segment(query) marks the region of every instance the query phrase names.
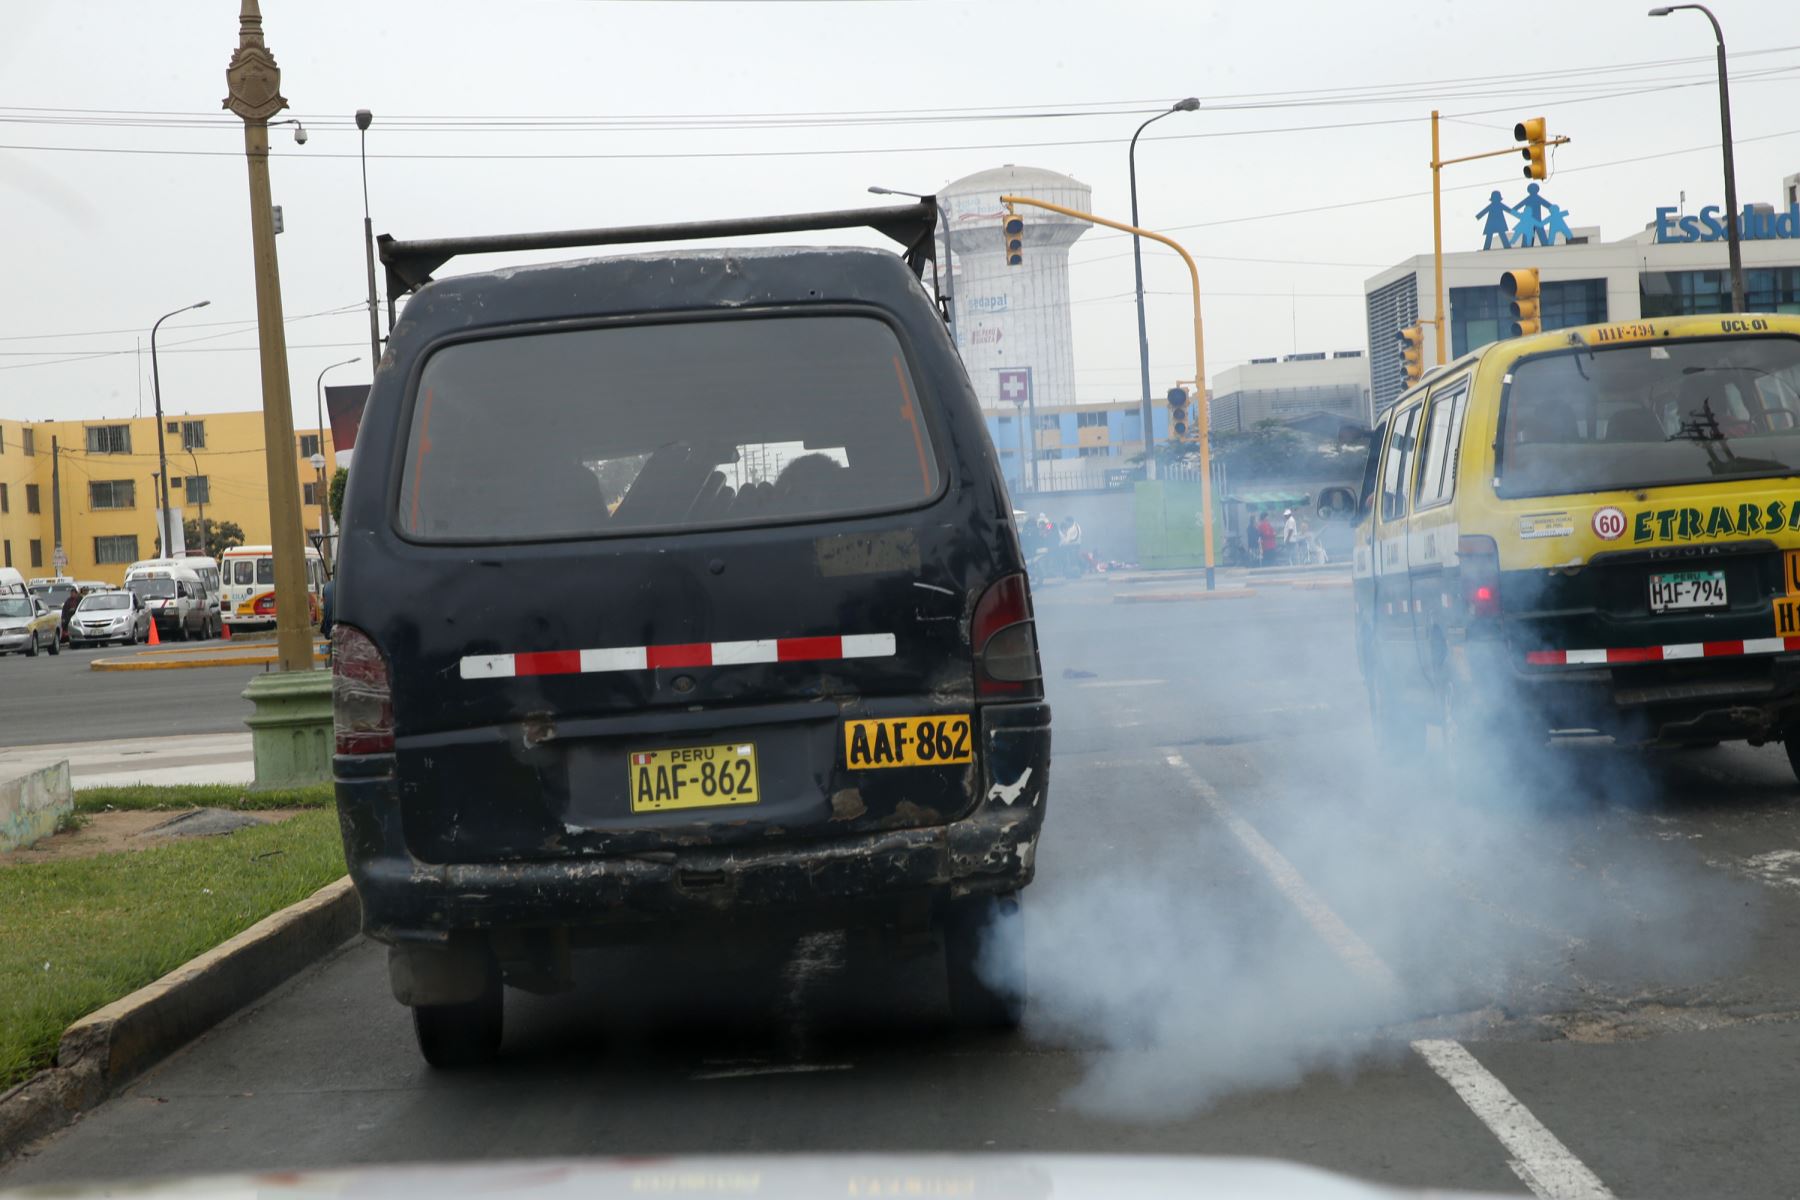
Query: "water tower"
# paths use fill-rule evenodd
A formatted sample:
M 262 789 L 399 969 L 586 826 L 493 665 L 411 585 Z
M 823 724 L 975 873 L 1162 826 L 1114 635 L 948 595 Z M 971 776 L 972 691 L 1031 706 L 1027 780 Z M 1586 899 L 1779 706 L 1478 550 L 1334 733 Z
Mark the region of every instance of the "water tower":
M 1044 210 L 1021 206 L 1017 212 L 1025 222 L 1023 263 L 1010 267 L 1004 262 L 1001 194 L 1026 196 L 1089 212 L 1092 188 L 1071 177 L 1044 169 L 1008 165 L 970 175 L 943 186 L 938 197 L 946 209 L 950 241 L 959 265 L 955 280 L 956 339 L 982 408 L 1012 415 L 1024 398 L 1019 394 L 1021 382 L 1028 380 L 1033 404 L 1039 412 L 1076 403 L 1068 272 L 1068 249 L 1091 225 Z

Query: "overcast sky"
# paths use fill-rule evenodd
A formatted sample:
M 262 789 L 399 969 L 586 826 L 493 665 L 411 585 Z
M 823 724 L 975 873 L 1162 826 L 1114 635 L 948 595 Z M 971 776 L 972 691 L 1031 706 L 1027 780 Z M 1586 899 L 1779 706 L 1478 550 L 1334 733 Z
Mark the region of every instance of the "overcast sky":
M 861 205 L 869 183 L 927 192 L 970 172 L 1009 161 L 1064 171 L 1092 185 L 1098 212 L 1128 217 L 1127 139 L 1140 120 L 1186 94 L 1205 107 L 1161 121 L 1139 142 L 1139 189 L 1144 224 L 1174 232 L 1201 260 L 1209 374 L 1254 356 L 1365 346 L 1361 281 L 1430 244 L 1428 111 L 1444 110 L 1446 156 L 1506 146 L 1516 117 L 1543 115 L 1574 143 L 1559 150 L 1545 193 L 1610 239 L 1632 233 L 1685 190 L 1690 210 L 1722 199 L 1712 33 L 1697 12 L 1650 20 L 1645 0 L 1605 0 L 1506 6 L 1480 0 L 1268 0 L 1255 4 L 948 0 L 731 3 L 582 0 L 263 0 L 266 29 L 293 110 L 312 134 L 304 147 L 277 129 L 274 188 L 288 227 L 279 239 L 297 425 L 310 426 L 316 372 L 360 352 L 365 362 L 333 371 L 328 383 L 368 379 L 356 108 L 371 108 L 370 189 L 376 231 L 412 237 L 685 219 Z M 238 0 L 5 0 L 0 88 L 0 416 L 26 419 L 129 415 L 151 403 L 146 331 L 161 313 L 202 298 L 213 304 L 162 327 L 164 407 L 195 412 L 254 408 L 260 396 L 241 123 L 220 110 Z M 1800 4 L 1792 0 L 1714 0 L 1730 42 L 1740 198 L 1775 200 L 1782 175 L 1800 171 Z M 1072 251 L 1077 367 L 1082 400 L 1127 399 L 1138 392 L 1129 240 L 1095 230 Z M 1180 261 L 1159 253 L 1147 259 L 1152 362 L 1159 384 L 1191 372 L 1188 288 Z M 1479 246 L 1477 210 L 1494 184 L 1521 187 L 1516 158 L 1450 168 L 1445 248 Z

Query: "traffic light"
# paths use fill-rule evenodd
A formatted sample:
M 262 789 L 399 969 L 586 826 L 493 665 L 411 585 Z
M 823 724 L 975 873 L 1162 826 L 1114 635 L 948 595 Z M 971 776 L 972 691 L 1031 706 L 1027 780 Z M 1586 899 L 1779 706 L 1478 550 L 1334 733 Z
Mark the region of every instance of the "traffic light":
M 1022 245 L 1024 224 L 1022 218 L 1009 213 L 1003 220 L 1003 236 L 1007 266 L 1018 266 L 1022 264 Z
M 1524 177 L 1533 180 L 1547 179 L 1546 145 L 1547 139 L 1545 118 L 1540 117 L 1527 119 L 1515 125 L 1514 140 L 1529 143 L 1520 150 L 1527 164 L 1523 171 Z
M 1189 408 L 1190 397 L 1185 388 L 1177 386 L 1168 390 L 1166 399 L 1169 409 L 1169 418 L 1170 440 L 1177 443 L 1192 441 Z
M 1512 336 L 1517 337 L 1538 333 L 1542 329 L 1539 273 L 1536 269 L 1521 268 L 1503 274 L 1500 285 L 1502 294 L 1509 302 L 1509 310 L 1512 320 L 1510 328 Z
M 1406 385 L 1410 386 L 1421 378 L 1423 371 L 1423 323 L 1402 328 L 1397 333 Z

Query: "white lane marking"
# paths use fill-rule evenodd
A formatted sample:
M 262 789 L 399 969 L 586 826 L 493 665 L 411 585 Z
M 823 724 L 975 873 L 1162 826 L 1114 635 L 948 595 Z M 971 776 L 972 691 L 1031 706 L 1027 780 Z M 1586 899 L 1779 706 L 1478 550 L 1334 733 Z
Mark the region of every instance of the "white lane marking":
M 1421 1039 L 1411 1045 L 1515 1158 L 1510 1166 L 1535 1195 L 1546 1200 L 1607 1200 L 1614 1194 L 1493 1075 L 1458 1042 L 1446 1039 Z
M 1133 679 L 1103 680 L 1079 683 L 1074 686 L 1081 688 L 1115 688 L 1142 687 L 1160 685 L 1166 683 L 1165 679 L 1145 678 L 1134 678 Z
M 1280 851 L 1234 811 L 1220 795 L 1194 771 L 1181 754 L 1164 747 L 1165 760 L 1183 776 L 1202 801 L 1208 806 L 1326 943 L 1356 974 L 1390 994 L 1399 995 L 1400 983 L 1389 967 L 1317 894 Z
M 1420 1039 L 1411 1046 L 1445 1080 L 1513 1157 L 1508 1166 L 1540 1200 L 1610 1200 L 1613 1193 L 1460 1044 L 1449 1039 Z M 1360 976 L 1398 997 L 1400 985 L 1390 967 L 1319 897 L 1286 857 L 1245 820 L 1171 747 L 1161 752 L 1214 814 L 1220 819 L 1339 958 Z
M 756 1076 L 844 1071 L 853 1069 L 853 1063 L 790 1063 L 786 1064 L 774 1064 L 697 1072 L 690 1077 L 693 1081 L 718 1080 Z

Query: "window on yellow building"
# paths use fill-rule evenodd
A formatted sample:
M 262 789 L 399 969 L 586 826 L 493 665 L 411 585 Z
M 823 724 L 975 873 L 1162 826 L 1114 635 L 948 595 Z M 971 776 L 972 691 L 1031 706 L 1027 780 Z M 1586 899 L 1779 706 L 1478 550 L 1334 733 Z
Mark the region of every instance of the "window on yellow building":
M 185 420 L 180 423 L 180 431 L 184 450 L 193 450 L 204 449 L 206 445 L 204 421 L 196 420 Z
M 9 567 L 13 567 L 12 549 L 10 539 L 0 543 L 0 547 L 3 547 L 4 566 Z
M 86 426 L 87 453 L 92 454 L 131 454 L 131 441 L 129 424 Z
M 26 510 L 28 514 L 37 514 L 41 512 L 40 503 L 40 489 L 38 484 L 27 484 L 25 488 Z
M 202 504 L 210 502 L 209 477 L 202 475 L 190 475 L 185 478 L 186 498 L 189 504 Z
M 317 434 L 304 434 L 299 436 L 299 454 L 302 459 L 309 459 L 312 455 L 321 453 L 321 436 Z
M 130 509 L 135 507 L 135 483 L 131 480 L 99 480 L 90 482 L 90 508 L 94 510 L 121 509 Z
M 23 427 L 20 432 L 22 453 L 27 456 L 35 456 L 35 430 L 29 427 Z
M 316 506 L 318 502 L 318 489 L 317 484 L 309 482 L 303 485 L 303 504 L 307 506 Z
M 5 513 L 9 511 L 9 505 L 8 486 L 4 483 L 0 483 L 0 513 Z
M 139 559 L 137 535 L 115 535 L 95 537 L 95 561 L 99 564 L 128 564 Z
M 38 539 L 30 539 L 29 544 L 30 567 L 40 569 L 43 565 L 42 541 Z

